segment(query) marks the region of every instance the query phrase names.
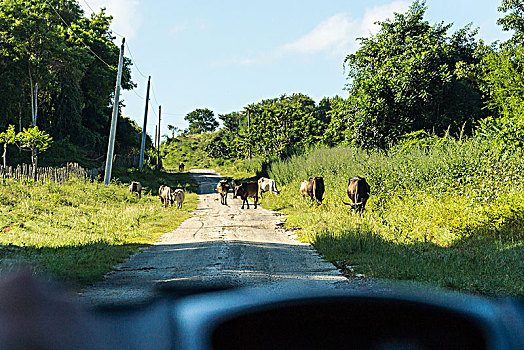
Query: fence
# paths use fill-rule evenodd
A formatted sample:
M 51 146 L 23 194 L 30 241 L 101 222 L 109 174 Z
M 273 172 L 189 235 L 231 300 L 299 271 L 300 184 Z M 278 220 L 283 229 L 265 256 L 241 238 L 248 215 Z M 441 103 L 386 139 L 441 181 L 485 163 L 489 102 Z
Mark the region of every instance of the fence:
M 63 183 L 74 177 L 76 178 L 94 180 L 99 173 L 99 169 L 84 169 L 76 163 L 68 163 L 65 167 L 60 168 L 44 167 L 37 167 L 37 181 L 44 182 L 54 182 Z M 9 166 L 5 168 L 0 165 L 0 174 L 2 178 L 14 178 L 20 180 L 29 180 L 33 179 L 33 167 L 29 164 L 20 164 L 15 167 Z

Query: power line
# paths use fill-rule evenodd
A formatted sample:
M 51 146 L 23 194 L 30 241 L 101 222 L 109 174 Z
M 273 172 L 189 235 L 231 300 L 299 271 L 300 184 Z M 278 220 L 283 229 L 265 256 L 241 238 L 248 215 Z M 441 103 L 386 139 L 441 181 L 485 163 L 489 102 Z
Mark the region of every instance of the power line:
M 76 34 L 73 30 L 53 7 L 45 0 L 45 1 L 53 10 L 62 21 L 82 43 L 83 45 L 101 61 L 109 67 L 111 66 L 109 65 L 94 52 L 92 51 L 90 47 L 85 44 Z M 147 78 L 147 77 L 140 69 L 138 65 L 136 60 L 133 55 L 128 42 L 125 42 L 132 62 L 138 72 L 142 77 Z M 156 104 L 156 107 L 159 107 L 160 105 L 157 99 L 153 83 L 151 86 L 153 98 Z M 178 113 L 168 113 L 164 112 L 163 114 L 169 116 L 184 116 L 184 114 Z M 131 89 L 136 96 L 142 100 L 144 100 L 144 97 L 137 93 L 135 89 Z M 87 1 L 83 0 L 83 1 L 92 12 L 94 14 L 96 13 Z M 149 106 L 154 115 L 158 118 L 158 116 L 153 106 Z M 114 30 L 113 30 L 111 32 L 121 37 L 125 37 Z
M 134 88 L 132 89 L 131 89 L 135 94 L 135 95 L 141 99 L 142 100 L 146 99 L 145 98 L 138 94 Z
M 159 104 L 156 98 L 155 89 L 154 90 L 154 86 L 152 83 L 151 89 L 152 87 L 153 97 L 158 107 Z
M 91 53 L 103 63 L 107 65 L 109 67 L 111 67 L 111 65 L 110 65 L 97 55 L 89 46 L 84 43 L 82 39 L 78 36 L 76 34 L 72 28 L 70 26 L 61 16 L 55 8 L 46 0 L 44 0 L 46 3 L 56 14 L 62 21 L 71 31 L 72 33 Z
M 96 13 L 86 0 L 83 0 L 83 1 L 88 7 L 92 12 L 94 14 Z M 125 36 L 121 34 L 120 34 L 113 29 L 111 29 L 111 32 L 123 38 Z M 127 43 L 126 44 L 127 46 Z M 129 47 L 128 48 L 129 50 Z
M 136 61 L 133 56 L 130 48 L 127 42 L 126 41 L 126 45 L 128 49 L 128 51 L 131 57 L 131 60 L 139 73 L 142 77 L 147 78 L 147 76 L 141 72 L 141 71 L 136 63 Z
M 88 1 L 84 0 L 83 1 L 94 14 L 95 12 L 87 2 Z

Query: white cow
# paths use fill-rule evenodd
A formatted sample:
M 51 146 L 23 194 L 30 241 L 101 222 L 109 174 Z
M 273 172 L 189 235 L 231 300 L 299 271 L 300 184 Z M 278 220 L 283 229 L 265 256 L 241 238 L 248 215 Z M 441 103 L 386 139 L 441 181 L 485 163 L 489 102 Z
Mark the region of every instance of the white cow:
M 269 192 L 273 194 L 279 194 L 279 192 L 277 189 L 275 180 L 266 178 L 265 177 L 261 177 L 258 181 L 259 189 L 260 193 L 260 197 L 262 197 L 262 193 L 267 192 Z
M 129 191 L 132 193 L 130 194 L 137 193 L 139 198 L 141 198 L 142 184 L 141 186 L 140 182 L 132 182 L 129 187 Z
M 183 189 L 176 189 L 173 194 L 177 209 L 181 209 L 182 207 L 182 205 L 185 199 L 185 193 Z

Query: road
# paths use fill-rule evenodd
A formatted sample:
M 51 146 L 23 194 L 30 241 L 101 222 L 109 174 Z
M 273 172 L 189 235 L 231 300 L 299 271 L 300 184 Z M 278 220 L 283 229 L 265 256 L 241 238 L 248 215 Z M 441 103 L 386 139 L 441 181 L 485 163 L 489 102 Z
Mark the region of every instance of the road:
M 199 185 L 199 203 L 193 217 L 186 220 L 174 231 L 164 234 L 158 243 L 142 249 L 105 276 L 104 280 L 97 283 L 79 294 L 81 301 L 89 305 L 138 303 L 143 302 L 154 296 L 159 286 L 167 287 L 237 287 L 265 285 L 274 289 L 333 288 L 373 288 L 373 283 L 365 280 L 348 280 L 330 263 L 322 259 L 311 245 L 297 241 L 292 234 L 279 227 L 283 220 L 283 215 L 260 207 L 241 210 L 241 199 L 233 199 L 230 192 L 228 196 L 228 206 L 221 205 L 215 186 L 222 177 L 212 170 L 192 170 L 191 175 Z

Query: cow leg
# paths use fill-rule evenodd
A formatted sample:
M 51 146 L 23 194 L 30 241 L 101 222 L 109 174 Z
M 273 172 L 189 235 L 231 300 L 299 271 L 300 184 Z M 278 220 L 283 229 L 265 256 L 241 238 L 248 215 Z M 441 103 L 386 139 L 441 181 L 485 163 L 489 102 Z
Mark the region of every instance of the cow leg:
M 254 209 L 258 208 L 257 207 L 258 200 L 258 196 L 255 196 L 254 199 Z

